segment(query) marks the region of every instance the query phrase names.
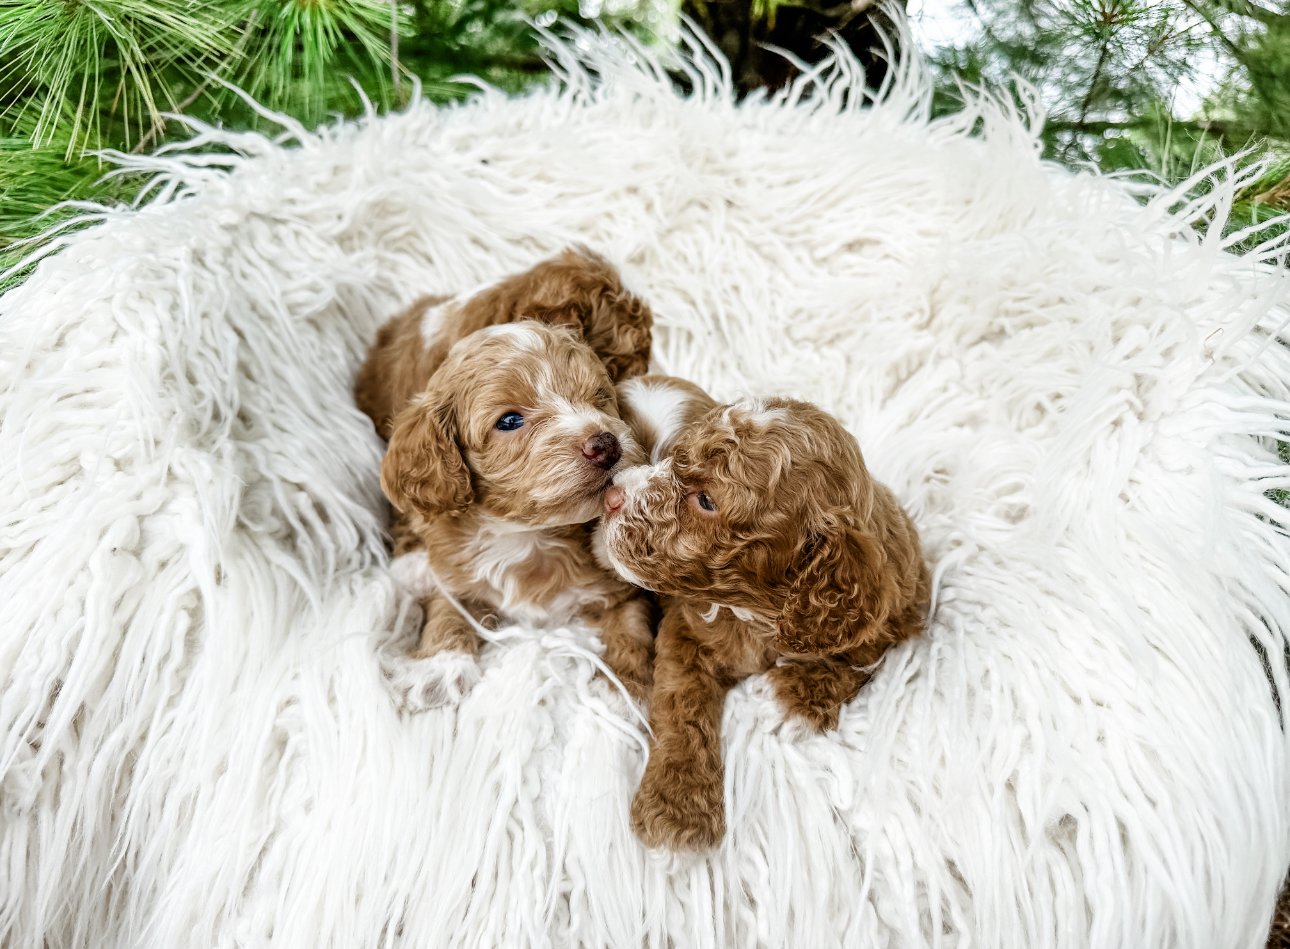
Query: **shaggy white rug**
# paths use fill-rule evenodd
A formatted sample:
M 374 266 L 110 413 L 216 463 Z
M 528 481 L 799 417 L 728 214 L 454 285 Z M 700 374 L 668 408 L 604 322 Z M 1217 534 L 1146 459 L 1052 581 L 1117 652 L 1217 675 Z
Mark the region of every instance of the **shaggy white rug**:
M 781 98 L 734 107 L 720 66 L 698 56 L 693 97 L 677 97 L 650 60 L 620 44 L 584 39 L 554 48 L 564 84 L 517 101 L 486 90 L 470 102 L 272 137 L 197 129 L 190 147 L 128 163 L 158 172 L 149 203 L 75 235 L 0 305 L 0 814 L 0 943 L 8 947 L 339 946 L 1249 947 L 1259 944 L 1287 860 L 1287 743 L 1255 640 L 1287 695 L 1282 655 L 1290 618 L 1286 516 L 1264 493 L 1290 481 L 1272 446 L 1290 411 L 1290 353 L 1277 341 L 1287 280 L 1186 225 L 1229 200 L 1230 181 L 1194 206 L 1165 193 L 1141 207 L 1123 184 L 1044 165 L 1025 118 L 985 101 L 948 120 L 928 121 L 928 82 L 911 63 L 878 107 L 859 108 L 859 78 L 847 59 Z M 389 700 L 378 663 L 416 621 L 386 570 L 376 437 L 349 401 L 350 378 L 377 323 L 419 293 L 456 291 L 521 268 L 575 240 L 606 251 L 657 308 L 657 363 L 720 394 L 790 392 L 840 413 L 920 524 L 937 577 L 934 619 L 926 639 L 896 651 L 830 735 L 805 740 L 779 729 L 779 714 L 756 680 L 735 691 L 725 711 L 730 839 L 713 859 L 672 865 L 641 850 L 629 831 L 626 808 L 643 762 L 641 727 L 593 675 L 581 631 L 517 632 L 487 652 L 485 678 L 459 709 L 403 718 Z

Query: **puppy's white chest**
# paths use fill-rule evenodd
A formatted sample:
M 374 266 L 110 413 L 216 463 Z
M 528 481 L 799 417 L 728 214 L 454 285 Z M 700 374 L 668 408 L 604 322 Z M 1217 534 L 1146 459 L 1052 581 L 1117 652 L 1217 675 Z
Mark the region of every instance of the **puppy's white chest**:
M 554 537 L 546 531 L 502 528 L 481 531 L 472 547 L 470 568 L 476 582 L 492 593 L 493 604 L 506 618 L 526 624 L 538 626 L 565 623 L 575 618 L 581 610 L 605 601 L 604 581 L 591 571 L 576 547 L 566 537 Z

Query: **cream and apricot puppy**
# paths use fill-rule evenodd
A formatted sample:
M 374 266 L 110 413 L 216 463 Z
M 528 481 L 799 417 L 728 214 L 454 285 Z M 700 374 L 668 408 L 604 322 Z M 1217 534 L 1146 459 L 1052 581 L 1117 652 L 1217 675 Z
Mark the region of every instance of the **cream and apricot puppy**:
M 676 398 L 657 426 L 666 445 L 645 465 L 622 470 L 607 493 L 597 554 L 627 581 L 664 596 L 663 618 L 656 643 L 650 721 L 655 741 L 632 810 L 633 827 L 647 845 L 699 851 L 717 844 L 725 833 L 720 718 L 727 690 L 746 676 L 766 672 L 785 713 L 820 731 L 836 726 L 842 705 L 855 696 L 886 649 L 923 629 L 930 581 L 915 528 L 890 491 L 869 476 L 856 441 L 834 418 L 811 404 L 784 399 L 720 406 L 685 382 L 666 389 L 657 381 L 649 399 L 635 401 L 624 386 L 625 415 L 639 414 L 646 403 L 667 406 L 667 390 Z
M 416 710 L 457 701 L 479 678 L 478 641 L 470 625 L 436 589 L 437 579 L 477 617 L 493 614 L 536 624 L 587 617 L 605 630 L 606 659 L 633 692 L 643 694 L 650 673 L 649 602 L 590 560 L 587 539 L 610 473 L 636 456 L 608 386 L 644 372 L 650 359 L 653 316 L 648 304 L 625 288 L 615 267 L 587 248 L 572 248 L 493 284 L 454 296 L 424 296 L 382 325 L 355 379 L 355 401 L 391 446 L 381 471 L 385 489 L 398 511 L 392 525 L 396 573 L 421 601 L 425 618 L 415 663 L 398 662 L 391 671 L 395 690 L 406 707 Z
M 576 331 L 528 320 L 487 327 L 458 340 L 422 391 L 394 417 L 381 473 L 382 488 L 404 520 L 396 526 L 396 561 L 428 564 L 437 588 L 422 589 L 424 624 L 414 657 L 426 663 L 400 687 L 405 707 L 416 710 L 458 700 L 478 677 L 479 635 L 442 592 L 451 593 L 477 620 L 500 617 L 540 626 L 580 620 L 601 630 L 606 662 L 630 691 L 642 698 L 648 688 L 653 637 L 648 599 L 597 563 L 589 546 L 605 490 L 617 470 L 646 458 L 619 413 L 616 394 L 603 362 Z

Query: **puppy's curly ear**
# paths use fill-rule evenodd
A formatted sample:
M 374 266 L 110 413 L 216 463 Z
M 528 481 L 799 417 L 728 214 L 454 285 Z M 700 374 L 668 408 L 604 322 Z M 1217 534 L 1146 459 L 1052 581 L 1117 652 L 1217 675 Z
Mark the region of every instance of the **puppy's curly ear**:
M 558 325 L 571 325 L 580 329 L 583 338 L 602 360 L 613 384 L 647 373 L 651 354 L 653 315 L 648 304 L 625 288 L 617 269 L 603 257 L 580 245 L 565 250 L 549 264 L 549 306 L 535 308 L 530 314 L 535 318 Z
M 615 384 L 648 372 L 652 346 L 653 313 L 646 303 L 623 286 L 617 270 L 601 258 L 582 248 L 567 254 L 581 253 L 597 265 L 603 280 L 603 289 L 589 297 L 581 315 L 581 327 L 584 338 L 604 363 L 611 380 Z
M 433 387 L 422 396 L 412 401 L 396 415 L 381 469 L 381 487 L 398 511 L 431 517 L 465 510 L 474 499 L 469 471 L 456 440 L 450 402 L 446 394 Z
M 926 572 L 912 527 L 899 512 L 900 522 L 891 530 L 875 530 L 869 525 L 862 526 L 847 518 L 835 520 L 820 531 L 805 545 L 777 626 L 775 646 L 785 653 L 816 656 L 840 653 L 868 643 L 894 642 L 916 633 L 922 621 L 920 599 L 926 593 Z
M 624 287 L 618 269 L 602 256 L 582 246 L 572 246 L 521 273 L 512 275 L 458 303 L 452 318 L 451 338 L 458 339 L 483 327 L 527 319 L 576 330 L 601 359 L 613 384 L 648 371 L 652 341 L 653 314 L 648 305 Z

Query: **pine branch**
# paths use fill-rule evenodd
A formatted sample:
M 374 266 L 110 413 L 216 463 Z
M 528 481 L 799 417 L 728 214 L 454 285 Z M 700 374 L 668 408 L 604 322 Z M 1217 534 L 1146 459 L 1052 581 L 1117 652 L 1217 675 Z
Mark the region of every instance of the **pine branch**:
M 1079 106 L 1079 123 L 1084 123 L 1087 119 L 1095 95 L 1102 77 L 1102 73 L 1108 58 L 1110 49 L 1110 34 L 1104 32 L 1096 63 L 1086 92 Z M 1072 138 L 1063 155 L 1068 159 L 1076 142 Z
M 399 58 L 399 35 L 398 12 L 398 0 L 389 0 L 391 10 L 389 36 L 390 34 L 390 58 L 391 80 L 396 97 L 401 98 L 402 94 L 402 87 Z
M 1265 25 L 1284 25 L 1290 21 L 1290 16 L 1268 9 L 1248 0 L 1214 0 L 1217 6 L 1226 11 L 1243 17 L 1256 20 Z
M 1045 123 L 1045 129 L 1051 131 L 1072 132 L 1099 135 L 1105 132 L 1120 130 L 1129 131 L 1159 128 L 1162 120 L 1156 116 L 1144 116 L 1137 118 L 1122 120 L 1094 120 L 1086 119 L 1066 120 L 1051 118 Z M 1214 119 L 1186 120 L 1171 118 L 1168 123 L 1175 128 L 1180 128 L 1203 134 L 1209 134 L 1226 139 L 1247 142 L 1274 137 L 1269 130 L 1246 125 L 1231 121 Z
M 173 114 L 181 115 L 199 99 L 211 86 L 215 80 L 215 73 L 209 73 L 196 89 L 170 110 Z M 243 55 L 248 38 L 255 25 L 259 15 L 259 11 L 252 11 L 243 28 L 239 39 L 230 56 L 230 61 L 236 61 Z M 147 133 L 132 150 L 133 153 L 142 153 L 157 135 L 163 131 L 167 123 L 165 117 L 159 115 Z
M 1245 57 L 1245 51 L 1228 36 L 1227 32 L 1219 22 L 1200 4 L 1192 0 L 1183 0 L 1184 4 L 1204 19 L 1217 41 L 1226 48 L 1230 55 L 1248 69 L 1248 63 Z

